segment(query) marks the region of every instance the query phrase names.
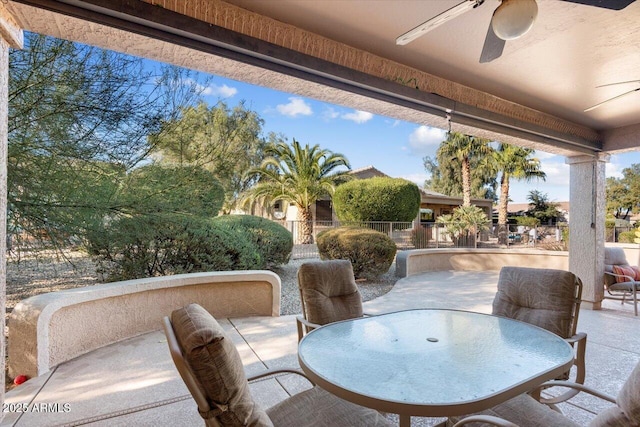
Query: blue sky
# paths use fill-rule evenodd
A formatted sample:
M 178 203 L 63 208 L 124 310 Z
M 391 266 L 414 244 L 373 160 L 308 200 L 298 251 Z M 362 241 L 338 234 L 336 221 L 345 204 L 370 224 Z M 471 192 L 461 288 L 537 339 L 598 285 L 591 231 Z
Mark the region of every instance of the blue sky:
M 444 136 L 443 130 L 372 114 L 368 112 L 351 109 L 220 77 L 213 76 L 203 93 L 206 102 L 214 105 L 220 98 L 232 107 L 243 99 L 247 107 L 257 112 L 265 121 L 264 127 L 265 135 L 271 131 L 282 134 L 290 141 L 294 138 L 302 143 L 317 144 L 326 149 L 344 154 L 349 160 L 353 169 L 371 165 L 391 176 L 405 178 L 422 186 L 427 177 L 422 160 L 425 155 L 433 156 Z M 569 201 L 569 169 L 564 157 L 538 151 L 535 155 L 542 161 L 542 169 L 547 175 L 546 181 L 512 182 L 510 196 L 514 203 L 526 202 L 528 192 L 535 189 L 547 194 L 552 202 Z M 607 176 L 621 177 L 622 169 L 634 163 L 640 163 L 640 153 L 628 153 L 612 156 L 606 167 Z

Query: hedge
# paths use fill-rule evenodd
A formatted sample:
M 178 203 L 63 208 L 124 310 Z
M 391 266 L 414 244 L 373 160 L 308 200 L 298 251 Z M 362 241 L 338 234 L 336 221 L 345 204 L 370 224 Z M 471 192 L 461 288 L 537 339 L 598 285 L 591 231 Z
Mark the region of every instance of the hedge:
M 421 194 L 416 184 L 403 179 L 383 177 L 349 181 L 337 187 L 332 198 L 333 204 L 337 217 L 342 221 L 377 221 L 408 222 L 412 221 L 417 217 L 421 201 Z
M 91 233 L 88 237 L 88 249 L 98 266 L 97 271 L 105 276 L 105 281 L 114 281 L 193 272 L 260 269 L 266 265 L 253 241 L 247 239 L 245 233 L 214 224 L 211 220 L 172 214 L 156 214 L 121 218 L 113 221 L 100 232 Z
M 245 234 L 246 239 L 254 243 L 256 247 L 267 267 L 273 267 L 282 264 L 286 264 L 289 260 L 293 246 L 293 238 L 291 232 L 279 224 L 265 218 L 249 215 L 223 215 L 213 219 L 213 223 Z
M 321 259 L 347 259 L 352 262 L 355 278 L 373 279 L 387 272 L 393 262 L 397 249 L 392 239 L 385 234 L 374 230 L 356 227 L 340 227 L 320 232 L 317 237 L 317 245 Z

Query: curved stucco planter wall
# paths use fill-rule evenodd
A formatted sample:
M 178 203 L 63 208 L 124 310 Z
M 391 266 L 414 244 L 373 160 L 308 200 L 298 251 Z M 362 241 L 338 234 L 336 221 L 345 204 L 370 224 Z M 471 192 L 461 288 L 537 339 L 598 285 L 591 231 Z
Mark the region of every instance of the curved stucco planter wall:
M 176 309 L 192 302 L 198 303 L 217 317 L 279 316 L 280 310 L 281 282 L 277 275 L 268 271 L 232 271 L 187 274 L 134 280 L 97 285 L 34 296 L 18 303 L 9 317 L 8 357 L 9 376 L 24 374 L 30 377 L 43 374 L 56 365 L 103 346 L 140 334 L 161 329 L 161 319 Z
M 405 277 L 429 271 L 460 270 L 470 271 L 499 270 L 504 266 L 523 266 L 535 268 L 543 268 L 568 270 L 568 252 L 561 251 L 494 249 L 444 248 L 446 249 L 420 249 L 403 251 L 398 253 L 396 259 L 396 276 Z

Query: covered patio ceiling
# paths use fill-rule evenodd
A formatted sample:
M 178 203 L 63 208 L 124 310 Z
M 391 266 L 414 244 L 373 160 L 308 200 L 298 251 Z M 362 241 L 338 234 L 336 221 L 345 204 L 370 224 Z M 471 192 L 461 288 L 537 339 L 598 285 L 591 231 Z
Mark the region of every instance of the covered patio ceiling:
M 538 16 L 531 31 L 517 40 L 507 42 L 502 56 L 488 63 L 479 62 L 485 35 L 498 0 L 489 0 L 404 46 L 396 45 L 395 38 L 463 0 L 332 0 L 328 1 L 290 0 L 265 1 L 249 0 L 147 0 L 143 1 L 127 0 L 18 0 L 9 2 L 9 8 L 27 30 L 73 40 L 196 69 L 408 121 L 455 130 L 570 156 L 640 148 L 640 90 L 586 112 L 587 108 L 640 86 L 640 0 L 619 11 L 556 0 L 538 0 Z

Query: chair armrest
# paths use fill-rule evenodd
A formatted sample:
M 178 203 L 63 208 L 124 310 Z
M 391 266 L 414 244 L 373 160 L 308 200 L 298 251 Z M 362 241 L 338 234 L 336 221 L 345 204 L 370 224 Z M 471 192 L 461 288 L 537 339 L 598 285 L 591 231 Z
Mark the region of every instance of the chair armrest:
M 569 344 L 573 344 L 582 340 L 586 340 L 587 336 L 587 334 L 583 332 L 579 332 L 577 333 L 571 337 L 565 339 Z
M 584 384 L 586 373 L 586 365 L 585 358 L 587 339 L 587 333 L 579 332 L 571 337 L 564 339 L 575 348 L 574 364 L 576 367 L 576 379 L 570 384 Z M 553 405 L 569 400 L 581 391 L 573 388 L 570 390 L 555 397 L 538 397 L 537 400 L 544 404 Z
M 248 377 L 247 380 L 250 381 L 254 381 L 263 378 L 283 373 L 287 373 L 299 375 L 306 379 L 310 383 L 315 386 L 315 383 L 308 378 L 301 370 L 290 368 L 281 368 L 277 369 L 268 369 L 262 372 Z
M 296 319 L 298 335 L 298 342 L 300 342 L 303 336 L 311 330 L 321 327 L 322 325 L 310 322 L 301 316 L 297 316 Z
M 520 427 L 513 423 L 501 418 L 493 416 L 485 415 L 472 415 L 461 420 L 456 423 L 453 427 L 460 427 L 472 422 L 479 422 L 491 424 L 500 427 Z
M 617 278 L 621 277 L 625 279 L 624 282 L 636 282 L 635 277 L 627 276 L 629 275 L 618 274 L 611 272 L 605 272 L 605 275 L 608 275 L 612 276 L 616 278 L 616 282 L 618 282 Z
M 573 389 L 579 392 L 584 392 L 614 404 L 616 404 L 616 401 L 614 397 L 604 393 L 598 391 L 590 387 L 584 385 L 569 381 L 549 381 L 544 383 L 539 387 L 542 389 L 553 387 L 565 387 Z

